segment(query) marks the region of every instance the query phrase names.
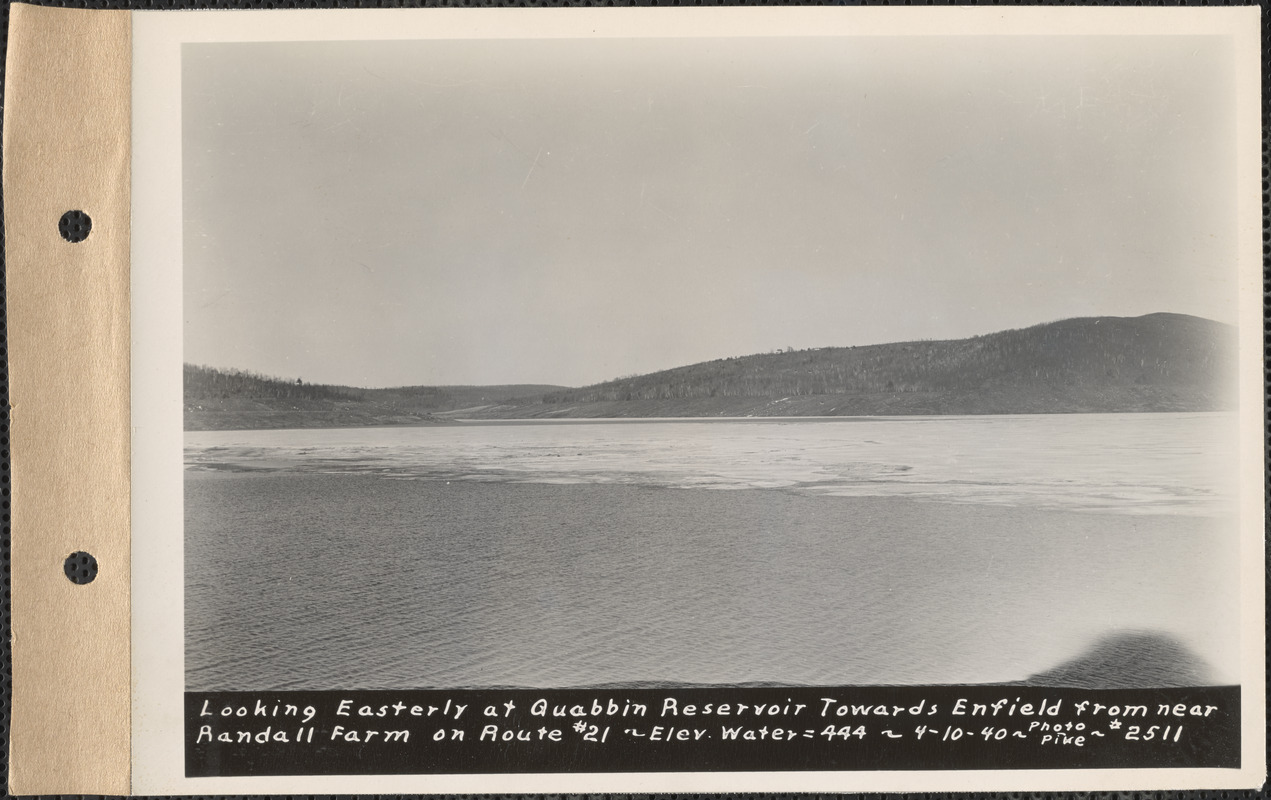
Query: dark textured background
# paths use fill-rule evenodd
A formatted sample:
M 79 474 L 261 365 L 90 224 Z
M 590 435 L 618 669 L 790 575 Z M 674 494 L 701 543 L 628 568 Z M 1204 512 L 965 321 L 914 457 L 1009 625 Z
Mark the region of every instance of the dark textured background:
M 892 5 L 915 6 L 941 5 L 1208 6 L 1254 5 L 1250 2 L 1158 2 L 1130 0 L 1106 3 L 1076 2 L 978 2 L 971 0 L 955 3 L 920 0 L 813 2 L 806 0 L 753 0 L 749 2 L 723 2 L 712 0 L 165 0 L 28 0 L 36 5 L 101 9 L 187 9 L 457 7 L 663 6 Z M 8 721 L 11 696 L 10 638 L 10 458 L 7 416 L 0 426 L 0 503 L 3 534 L 0 538 L 0 559 L 3 563 L 3 602 L 0 612 L 0 685 L 4 700 L 0 706 L 0 761 L 4 766 L 4 777 L 0 789 L 7 798 Z M 932 793 L 839 795 L 785 794 L 750 794 L 745 797 L 780 799 L 824 797 L 894 798 L 898 800 L 937 799 L 961 797 L 1001 798 L 1005 800 L 1038 800 L 1042 798 L 1080 798 L 1084 800 L 1193 798 L 1197 800 L 1239 800 L 1269 796 L 1265 786 L 1259 791 L 1036 793 Z M 1264 362 L 1266 344 L 1271 344 L 1271 332 L 1266 313 L 1266 301 L 1271 295 L 1271 282 L 1267 268 L 1271 247 L 1268 207 L 1271 200 L 1271 173 L 1268 166 L 1268 76 L 1271 71 L 1271 60 L 1268 56 L 1268 10 L 1264 5 L 1262 36 L 1262 93 L 1263 147 L 1262 180 L 1264 209 L 1263 238 L 1264 280 Z M 0 332 L 0 388 L 6 411 L 8 407 L 7 336 Z M 7 52 L 9 2 L 4 0 L 0 31 Z M 456 798 L 489 798 L 493 800 L 517 795 L 449 795 Z M 615 798 L 643 798 L 651 795 L 606 795 Z M 663 798 L 688 798 L 702 795 L 657 795 Z M 7 321 L 0 307 L 0 320 L 7 334 Z M 78 700 L 69 696 L 65 702 L 72 707 Z M 1271 438 L 1263 440 L 1271 454 Z M 305 800 L 320 800 L 320 796 L 303 796 Z M 564 795 L 550 795 L 541 797 L 560 798 Z M 4 71 L 0 60 L 0 80 Z

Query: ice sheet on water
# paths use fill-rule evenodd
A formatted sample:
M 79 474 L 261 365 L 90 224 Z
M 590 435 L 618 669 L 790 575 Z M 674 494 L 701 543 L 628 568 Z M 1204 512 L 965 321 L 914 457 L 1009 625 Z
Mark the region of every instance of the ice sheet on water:
M 186 433 L 186 469 L 374 474 L 398 479 L 563 484 L 599 483 L 700 490 L 769 489 L 828 496 L 900 496 L 931 501 L 1093 510 L 1127 514 L 1218 514 L 1230 511 L 1234 488 L 1235 420 L 1228 414 L 1121 414 L 806 420 L 719 420 L 518 424 L 472 424 L 411 428 L 322 429 Z

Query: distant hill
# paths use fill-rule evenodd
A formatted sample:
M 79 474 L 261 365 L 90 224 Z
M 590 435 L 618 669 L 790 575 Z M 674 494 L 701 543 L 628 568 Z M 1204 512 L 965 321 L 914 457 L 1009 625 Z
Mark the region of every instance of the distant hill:
M 530 395 L 537 396 L 563 388 L 551 385 L 401 387 L 388 389 L 371 389 L 315 384 L 260 375 L 242 370 L 228 370 L 186 364 L 184 368 L 184 428 L 188 430 L 337 427 L 438 424 L 447 421 L 439 414 L 502 403 L 512 398 Z
M 727 358 L 513 401 L 472 415 L 487 418 L 870 415 L 1203 411 L 1232 408 L 1233 398 L 1226 379 L 1237 349 L 1234 327 L 1187 315 L 1159 313 L 1133 318 L 1104 317 L 1071 319 L 958 340 L 907 342 L 855 347 L 832 347 Z
M 1205 411 L 1233 408 L 1229 377 L 1237 347 L 1234 327 L 1187 315 L 1159 313 L 1133 318 L 1105 317 L 1071 319 L 964 339 L 786 351 L 720 359 L 575 389 L 546 385 L 404 387 L 376 389 L 306 384 L 239 371 L 185 365 L 185 424 L 186 430 L 439 424 L 456 419 L 610 418 L 655 417 L 895 415 Z

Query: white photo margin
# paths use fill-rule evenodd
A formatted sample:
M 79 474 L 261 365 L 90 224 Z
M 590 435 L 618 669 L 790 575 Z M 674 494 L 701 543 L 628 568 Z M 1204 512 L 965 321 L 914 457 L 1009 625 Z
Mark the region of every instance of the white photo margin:
M 132 314 L 132 572 L 132 793 L 144 795 L 542 792 L 999 791 L 1236 789 L 1258 786 L 1265 780 L 1264 703 L 1264 464 L 1260 148 L 1259 8 L 1200 8 L 954 8 L 789 8 L 301 10 L 253 11 L 133 11 Z M 181 45 L 185 43 L 419 39 L 884 36 L 1041 36 L 1142 36 L 1209 35 L 1230 37 L 1235 58 L 1238 139 L 1237 174 L 1240 302 L 1241 494 L 1243 631 L 1242 650 L 1242 769 L 859 772 L 411 775 L 363 777 L 184 778 L 183 692 L 182 271 Z

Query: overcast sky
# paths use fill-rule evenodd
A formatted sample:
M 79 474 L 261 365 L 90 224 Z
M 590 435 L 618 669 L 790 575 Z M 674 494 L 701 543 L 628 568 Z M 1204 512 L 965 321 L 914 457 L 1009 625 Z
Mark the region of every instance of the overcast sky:
M 364 42 L 185 45 L 183 60 L 185 361 L 321 382 L 360 385 L 539 383 L 579 385 L 721 357 L 773 350 L 968 336 L 1075 316 L 1182 312 L 1235 323 L 1234 131 L 1231 50 L 1217 37 L 856 38 L 852 39 Z

